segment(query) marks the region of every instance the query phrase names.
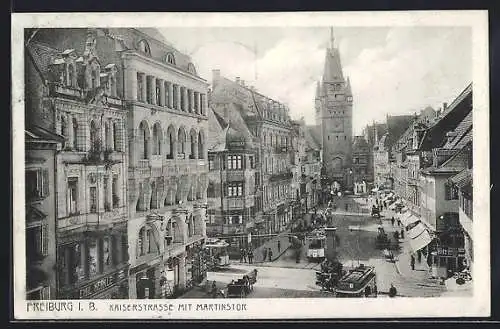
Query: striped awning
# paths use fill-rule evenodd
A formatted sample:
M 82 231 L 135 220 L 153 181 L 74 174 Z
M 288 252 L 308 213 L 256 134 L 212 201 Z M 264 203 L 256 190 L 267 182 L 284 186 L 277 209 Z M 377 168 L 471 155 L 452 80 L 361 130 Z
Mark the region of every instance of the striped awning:
M 404 227 L 406 227 L 420 220 L 419 218 L 415 216 L 410 212 L 407 212 L 403 214 L 400 219 L 403 224 Z
M 423 224 L 419 224 L 408 233 L 410 248 L 415 252 L 425 247 L 430 243 L 432 242 L 433 238 L 432 236 Z

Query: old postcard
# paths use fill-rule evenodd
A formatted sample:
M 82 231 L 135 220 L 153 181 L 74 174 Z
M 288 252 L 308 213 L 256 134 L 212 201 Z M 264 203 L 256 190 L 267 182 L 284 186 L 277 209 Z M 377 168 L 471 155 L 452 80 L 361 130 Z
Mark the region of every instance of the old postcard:
M 16 319 L 252 319 L 473 317 L 490 315 L 489 149 L 481 144 L 489 140 L 488 32 L 486 11 L 421 12 L 223 13 L 92 13 L 14 14 L 12 27 L 14 211 L 14 311 Z

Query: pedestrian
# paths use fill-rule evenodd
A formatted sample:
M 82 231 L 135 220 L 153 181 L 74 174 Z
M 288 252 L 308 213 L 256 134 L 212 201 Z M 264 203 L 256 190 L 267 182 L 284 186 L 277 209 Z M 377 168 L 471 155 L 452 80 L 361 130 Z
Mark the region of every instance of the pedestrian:
M 415 270 L 415 259 L 414 255 L 411 255 L 410 266 L 411 264 L 411 269 L 414 270 Z
M 263 256 L 263 261 L 265 261 L 267 256 L 268 249 L 267 248 L 263 248 L 262 250 Z
M 392 226 L 394 226 L 395 221 L 394 216 L 392 216 L 391 221 Z
M 280 253 L 281 249 L 281 242 L 279 239 L 277 243 L 278 255 Z
M 249 249 L 248 254 L 248 258 L 249 264 L 253 264 L 253 250 Z
M 393 235 L 395 240 L 396 240 L 396 243 L 399 239 L 399 232 L 398 231 L 394 231 Z
M 268 259 L 270 263 L 272 261 L 272 257 L 273 253 L 271 248 L 269 248 L 268 253 Z
M 400 219 L 399 220 L 398 218 L 397 223 L 400 228 L 402 225 L 402 223 Z
M 421 263 L 422 254 L 420 249 L 418 250 L 417 251 L 417 258 L 419 263 Z
M 243 256 L 243 260 L 246 264 L 247 262 L 247 250 L 245 249 L 242 250 Z
M 216 281 L 213 281 L 211 292 L 212 293 L 212 297 L 215 299 L 217 296 L 217 290 Z
M 397 290 L 391 282 L 391 286 L 389 290 L 389 297 L 395 297 L 397 294 Z
M 404 229 L 401 229 L 401 234 L 400 232 L 401 236 L 401 239 L 404 239 Z
M 239 254 L 240 258 L 240 263 L 244 262 L 243 261 L 244 256 L 243 249 L 244 248 L 240 248 L 240 256 Z
M 378 291 L 378 289 L 376 283 L 374 285 L 373 291 L 374 297 L 377 297 Z

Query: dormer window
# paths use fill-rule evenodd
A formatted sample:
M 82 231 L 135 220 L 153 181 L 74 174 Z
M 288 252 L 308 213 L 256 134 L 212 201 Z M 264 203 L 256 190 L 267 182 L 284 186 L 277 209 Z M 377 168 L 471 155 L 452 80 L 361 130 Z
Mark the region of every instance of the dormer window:
M 173 54 L 171 53 L 167 53 L 165 57 L 165 62 L 172 65 L 175 65 L 175 58 Z M 188 66 L 188 71 L 189 69 L 189 64 Z M 194 69 L 194 66 L 193 67 Z
M 151 56 L 151 52 L 150 47 L 146 40 L 140 40 L 138 44 L 138 49 L 143 53 L 149 56 Z
M 187 67 L 188 72 L 192 74 L 196 75 L 196 70 L 194 64 L 190 63 L 189 63 Z

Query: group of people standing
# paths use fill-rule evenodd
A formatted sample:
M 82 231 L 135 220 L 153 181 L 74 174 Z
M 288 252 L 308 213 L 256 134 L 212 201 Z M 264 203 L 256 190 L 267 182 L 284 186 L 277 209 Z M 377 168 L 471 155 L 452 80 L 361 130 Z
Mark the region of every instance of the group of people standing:
M 252 249 L 250 248 L 241 248 L 240 251 L 240 263 L 246 263 L 253 264 L 254 253 Z

